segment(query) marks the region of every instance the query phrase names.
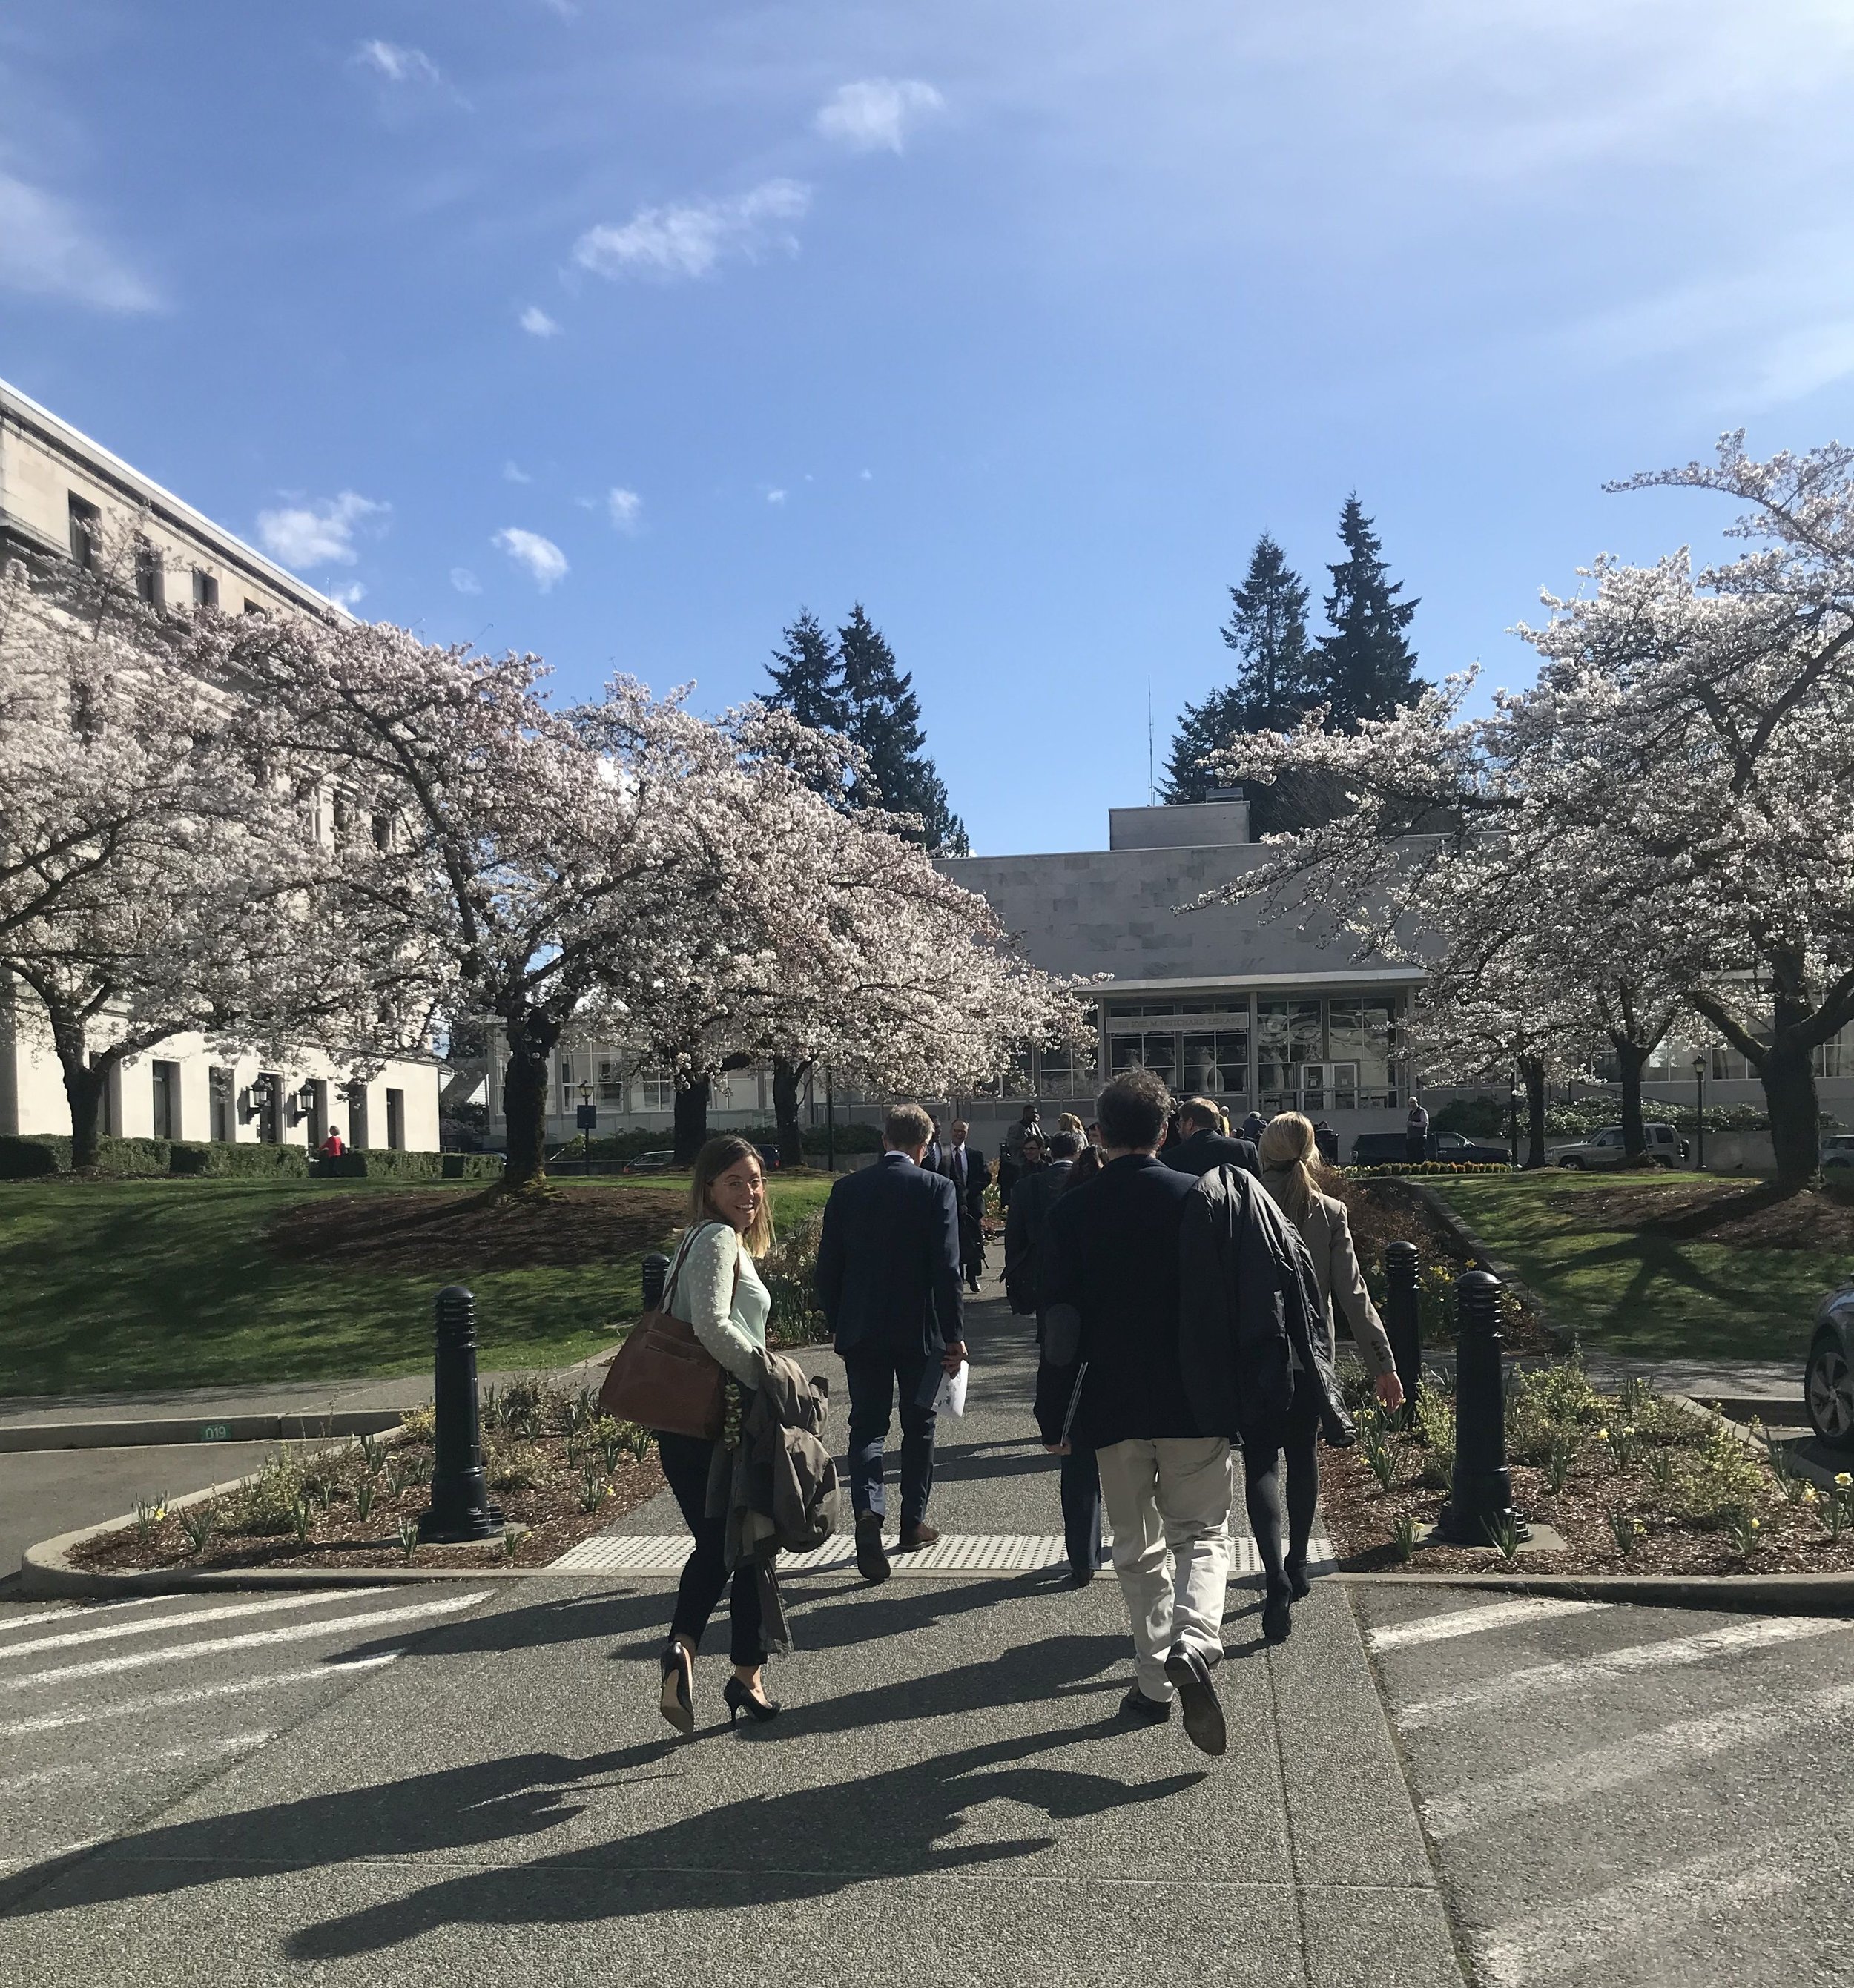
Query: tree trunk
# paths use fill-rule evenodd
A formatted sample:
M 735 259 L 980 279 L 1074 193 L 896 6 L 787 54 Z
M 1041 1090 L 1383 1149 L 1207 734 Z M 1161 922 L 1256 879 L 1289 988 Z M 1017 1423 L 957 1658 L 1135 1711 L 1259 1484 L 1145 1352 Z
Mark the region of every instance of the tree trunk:
M 1642 1108 L 1642 1075 L 1650 1051 L 1643 1046 L 1615 1035 L 1611 1037 L 1617 1053 L 1621 1085 L 1621 1116 L 1626 1158 L 1631 1164 L 1644 1159 L 1646 1147 Z
M 545 1124 L 549 1057 L 560 1036 L 560 1026 L 547 1016 L 529 1011 L 505 1019 L 505 1034 L 510 1054 L 502 1094 L 507 1131 L 507 1154 L 502 1186 L 505 1194 L 533 1192 L 545 1187 Z
M 775 1057 L 773 1063 L 773 1091 L 780 1163 L 783 1168 L 801 1167 L 804 1164 L 803 1134 L 798 1114 L 801 1087 L 810 1063 L 800 1063 L 786 1058 Z
M 712 1077 L 705 1073 L 686 1084 L 678 1084 L 674 1099 L 674 1158 L 677 1166 L 692 1165 L 707 1138 L 707 1114 L 712 1089 Z
M 1818 1102 L 1810 1046 L 1784 1040 L 1785 1032 L 1780 1031 L 1778 1040 L 1766 1050 L 1760 1072 L 1769 1116 L 1778 1186 L 1786 1193 L 1809 1185 L 1819 1173 Z
M 1521 1057 L 1520 1067 L 1528 1101 L 1528 1153 L 1525 1165 L 1528 1170 L 1542 1168 L 1547 1165 L 1546 1097 L 1546 1072 L 1541 1058 Z
M 80 1051 L 74 1057 L 67 1056 L 61 1046 L 59 1053 L 72 1130 L 71 1167 L 74 1172 L 96 1168 L 100 1160 L 101 1105 L 110 1066 L 93 1067 L 85 1061 Z

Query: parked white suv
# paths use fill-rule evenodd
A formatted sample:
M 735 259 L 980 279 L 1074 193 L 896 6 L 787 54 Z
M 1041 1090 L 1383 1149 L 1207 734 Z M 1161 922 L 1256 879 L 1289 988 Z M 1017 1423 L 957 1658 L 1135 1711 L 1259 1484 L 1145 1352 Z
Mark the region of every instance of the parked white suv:
M 1854 1168 L 1854 1134 L 1840 1133 L 1825 1136 L 1821 1142 L 1820 1162 L 1825 1169 Z
M 1555 1165 L 1574 1170 L 1595 1170 L 1619 1168 L 1627 1161 L 1622 1129 L 1620 1125 L 1604 1128 L 1589 1140 L 1554 1149 L 1548 1156 Z M 1687 1160 L 1689 1146 L 1672 1125 L 1663 1121 L 1645 1121 L 1643 1129 L 1646 1155 L 1655 1165 L 1672 1167 Z

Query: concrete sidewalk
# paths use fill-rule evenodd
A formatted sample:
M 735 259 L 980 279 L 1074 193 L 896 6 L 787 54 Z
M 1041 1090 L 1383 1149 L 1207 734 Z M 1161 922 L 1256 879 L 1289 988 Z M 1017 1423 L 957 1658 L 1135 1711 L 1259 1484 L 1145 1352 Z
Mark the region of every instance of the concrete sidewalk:
M 842 1574 L 793 1577 L 787 1585 L 797 1650 L 767 1675 L 787 1709 L 770 1726 L 730 1732 L 722 1721 L 722 1628 L 697 1670 L 698 1735 L 681 1741 L 657 1717 L 657 1657 L 671 1608 L 665 1579 L 533 1584 L 411 1643 L 405 1654 L 110 1843 L 12 1879 L 3 1898 L 9 1981 L 254 1983 L 492 1981 L 814 1984 L 1216 1983 L 1462 1988 L 1453 1939 L 1348 1599 L 1337 1582 L 1318 1582 L 1281 1649 L 1259 1643 L 1252 1589 L 1232 1587 L 1221 1686 L 1231 1731 L 1221 1760 L 1196 1754 L 1178 1724 L 1131 1729 L 1113 1716 L 1132 1670 L 1125 1612 L 1111 1577 L 1074 1591 L 1061 1569 L 1015 1577 L 894 1582 L 874 1590 Z M 1059 1531 L 1055 1479 L 1027 1415 L 1029 1334 L 994 1300 L 973 1307 L 973 1412 L 946 1428 L 932 1516 L 947 1530 Z M 357 1637 L 340 1654 L 361 1658 L 403 1639 Z M 647 1506 L 626 1527 L 661 1531 L 675 1522 Z

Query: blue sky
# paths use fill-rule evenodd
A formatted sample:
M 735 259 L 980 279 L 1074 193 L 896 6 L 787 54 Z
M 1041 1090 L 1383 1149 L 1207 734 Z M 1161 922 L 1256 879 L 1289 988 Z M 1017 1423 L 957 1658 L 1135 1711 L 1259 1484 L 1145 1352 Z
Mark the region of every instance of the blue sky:
M 716 708 L 756 689 L 765 654 L 801 604 L 836 620 L 860 597 L 916 678 L 935 758 L 980 851 L 1098 847 L 1106 807 L 1144 797 L 1149 677 L 1159 725 L 1221 677 L 1226 590 L 1267 528 L 1320 593 L 1340 502 L 1355 488 L 1420 609 L 1412 631 L 1429 674 L 1483 660 L 1493 683 L 1529 674 L 1508 627 L 1592 554 L 1717 545 L 1710 499 L 1602 494 L 1604 478 L 1707 453 L 1720 429 L 1745 424 L 1760 450 L 1846 436 L 1854 389 L 1854 12 L 1839 0 L 952 0 L 724 5 L 699 0 L 326 0 L 297 8 L 208 0 L 25 0 L 0 15 L 0 374 L 324 587 L 436 637 L 539 650 L 575 692 L 622 668 Z

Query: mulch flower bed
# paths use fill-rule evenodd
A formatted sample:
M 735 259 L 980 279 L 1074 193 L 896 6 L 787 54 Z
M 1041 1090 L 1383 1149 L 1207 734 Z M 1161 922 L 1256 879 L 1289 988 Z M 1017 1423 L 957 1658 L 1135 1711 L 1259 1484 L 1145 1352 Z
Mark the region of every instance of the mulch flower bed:
M 90 1541 L 73 1553 L 76 1564 L 103 1570 L 191 1569 L 543 1567 L 665 1487 L 648 1432 L 600 1416 L 590 1389 L 569 1395 L 537 1381 L 519 1380 L 482 1393 L 485 1464 L 492 1496 L 505 1512 L 508 1537 L 462 1546 L 418 1543 L 416 1521 L 428 1506 L 433 1462 L 431 1409 L 408 1413 L 402 1437 L 390 1442 L 367 1440 L 307 1455 L 280 1452 L 252 1481 L 214 1502 L 168 1512 L 157 1500 L 144 1504 L 134 1525 Z
M 1819 1489 L 1791 1470 L 1784 1444 L 1746 1443 L 1731 1427 L 1701 1418 L 1640 1385 L 1615 1395 L 1599 1395 L 1575 1362 L 1516 1376 L 1507 1402 L 1508 1446 L 1514 1507 L 1527 1520 L 1552 1526 L 1567 1542 L 1564 1551 L 1528 1550 L 1510 1563 L 1495 1550 L 1426 1543 L 1406 1553 L 1397 1535 L 1433 1524 L 1446 1499 L 1454 1442 L 1454 1398 L 1440 1387 L 1425 1388 L 1406 1426 L 1369 1408 L 1360 1412 L 1360 1442 L 1352 1449 L 1322 1452 L 1322 1504 L 1338 1564 L 1352 1571 L 1425 1570 L 1699 1575 L 1854 1572 L 1854 1476 L 1834 1489 Z

